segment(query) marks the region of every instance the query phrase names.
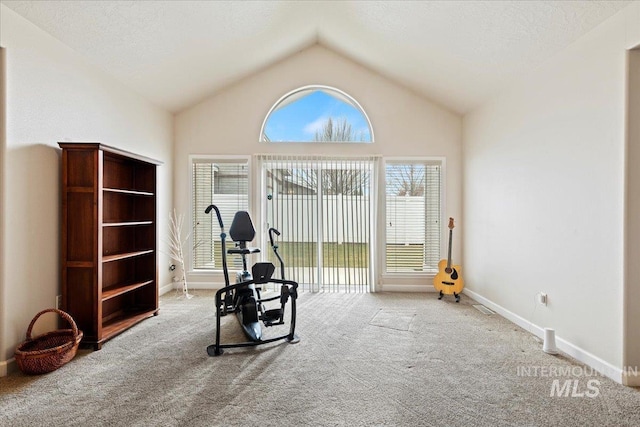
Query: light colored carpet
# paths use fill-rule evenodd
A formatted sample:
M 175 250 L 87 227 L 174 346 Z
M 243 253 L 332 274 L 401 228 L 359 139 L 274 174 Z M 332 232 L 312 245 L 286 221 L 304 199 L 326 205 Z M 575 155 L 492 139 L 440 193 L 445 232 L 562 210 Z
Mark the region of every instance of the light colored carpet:
M 101 351 L 82 350 L 72 362 L 47 375 L 31 377 L 17 373 L 0 379 L 0 426 L 369 426 L 637 426 L 640 422 L 640 390 L 622 386 L 602 376 L 582 376 L 595 373 L 563 355 L 554 356 L 541 352 L 541 345 L 532 335 L 495 314 L 486 316 L 472 306 L 475 302 L 464 296 L 458 305 L 451 298 L 439 302 L 435 294 L 300 294 L 297 332 L 302 340 L 298 344 L 276 343 L 264 347 L 228 350 L 221 357 L 208 357 L 206 347 L 213 342 L 215 321 L 212 292 L 195 290 L 197 297 L 190 300 L 176 299 L 172 292 L 162 297 L 160 315 L 147 320 L 105 344 Z M 575 396 L 550 396 L 554 379 L 564 386 L 565 379 L 577 384 Z M 224 338 L 230 338 L 239 332 L 235 316 L 223 318 Z M 564 372 L 564 376 L 522 375 L 535 369 Z

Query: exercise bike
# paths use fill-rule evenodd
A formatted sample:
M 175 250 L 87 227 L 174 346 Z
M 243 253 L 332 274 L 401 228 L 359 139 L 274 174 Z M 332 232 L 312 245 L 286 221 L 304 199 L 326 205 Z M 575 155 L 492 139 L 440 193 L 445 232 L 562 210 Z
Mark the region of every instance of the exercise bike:
M 223 355 L 223 348 L 230 348 L 255 346 L 286 339 L 290 343 L 299 343 L 299 337 L 295 334 L 297 289 L 298 283 L 284 278 L 284 264 L 272 234 L 281 235 L 275 228 L 269 228 L 269 235 L 271 246 L 280 264 L 281 279 L 272 278 L 276 266 L 269 262 L 259 262 L 253 265 L 251 272 L 247 269 L 247 255 L 260 253 L 260 249 L 246 245 L 255 238 L 255 230 L 248 212 L 244 211 L 236 212 L 228 233 L 235 244 L 234 248 L 226 249 L 226 234 L 219 209 L 214 205 L 209 205 L 204 212 L 207 214 L 214 210 L 221 229 L 221 249 L 225 286 L 216 292 L 215 298 L 216 312 L 216 343 L 207 347 L 207 353 L 211 356 Z M 235 313 L 248 341 L 243 342 L 222 344 L 220 334 L 221 317 L 225 316 L 230 312 Z M 288 333 L 270 338 L 263 338 L 262 325 L 268 327 L 285 324 L 285 307 L 289 301 L 291 304 L 289 328 Z M 242 260 L 242 270 L 237 272 L 235 285 L 230 283 L 227 261 L 227 254 L 240 255 Z M 280 284 L 280 294 L 269 298 L 261 298 L 261 285 L 269 283 Z M 264 303 L 277 300 L 280 302 L 280 307 L 267 310 Z

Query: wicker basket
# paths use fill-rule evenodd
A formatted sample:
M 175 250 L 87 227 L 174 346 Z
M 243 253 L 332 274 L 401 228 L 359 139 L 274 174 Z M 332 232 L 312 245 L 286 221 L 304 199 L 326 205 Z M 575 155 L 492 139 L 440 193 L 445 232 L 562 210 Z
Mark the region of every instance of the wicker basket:
M 26 374 L 44 374 L 55 370 L 67 363 L 75 356 L 80 342 L 83 336 L 82 331 L 79 331 L 76 324 L 70 315 L 63 311 L 51 308 L 39 312 L 33 319 L 30 324 L 26 333 L 26 341 L 19 345 L 14 354 L 19 369 Z M 56 312 L 71 325 L 72 329 L 63 329 L 49 332 L 33 338 L 31 336 L 33 327 L 37 319 L 43 314 L 49 312 Z

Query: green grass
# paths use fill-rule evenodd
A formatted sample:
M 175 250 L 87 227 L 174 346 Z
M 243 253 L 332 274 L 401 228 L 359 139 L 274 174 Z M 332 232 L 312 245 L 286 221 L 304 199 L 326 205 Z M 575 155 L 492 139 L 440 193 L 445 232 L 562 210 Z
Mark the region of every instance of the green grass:
M 323 263 L 324 267 L 349 267 L 356 268 L 367 267 L 369 263 L 369 245 L 360 243 L 346 243 L 340 244 L 326 243 L 322 245 Z M 316 242 L 283 242 L 278 244 L 280 254 L 286 265 L 301 267 L 317 267 L 317 252 L 318 246 Z M 268 257 L 272 263 L 277 261 L 271 250 Z

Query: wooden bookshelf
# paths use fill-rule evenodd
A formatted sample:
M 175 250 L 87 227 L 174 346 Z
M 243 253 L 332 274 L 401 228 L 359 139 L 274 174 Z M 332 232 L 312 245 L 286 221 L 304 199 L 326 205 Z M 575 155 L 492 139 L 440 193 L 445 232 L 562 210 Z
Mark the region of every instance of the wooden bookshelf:
M 70 314 L 84 334 L 83 343 L 100 350 L 104 342 L 139 322 L 158 313 L 158 291 L 156 217 L 156 182 L 158 161 L 99 143 L 61 143 L 62 160 L 62 309 Z

